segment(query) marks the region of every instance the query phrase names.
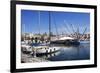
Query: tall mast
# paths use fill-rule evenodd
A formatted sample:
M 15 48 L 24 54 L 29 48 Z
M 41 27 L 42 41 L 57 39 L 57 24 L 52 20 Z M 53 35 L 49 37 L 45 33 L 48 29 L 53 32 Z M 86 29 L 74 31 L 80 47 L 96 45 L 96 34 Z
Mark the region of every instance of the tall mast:
M 59 38 L 59 36 L 57 26 L 56 21 L 54 15 L 53 16 L 54 23 L 56 30 L 58 40 Z
M 40 10 L 38 13 L 39 21 L 38 26 L 39 24 L 39 35 L 40 33 Z
M 49 10 L 49 41 L 51 41 L 51 15 Z
M 77 33 L 76 31 L 77 40 L 79 40 L 79 35 L 80 37 L 79 32 L 79 26 L 77 26 Z
M 23 24 L 23 28 L 24 40 L 26 39 L 25 28 L 25 24 Z

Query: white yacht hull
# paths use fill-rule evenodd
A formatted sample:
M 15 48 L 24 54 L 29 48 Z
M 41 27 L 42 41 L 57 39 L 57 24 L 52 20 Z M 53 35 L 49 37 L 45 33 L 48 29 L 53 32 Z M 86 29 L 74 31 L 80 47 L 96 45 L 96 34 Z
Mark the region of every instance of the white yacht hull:
M 58 47 L 46 47 L 48 48 L 43 47 L 43 48 L 36 49 L 36 53 L 39 54 L 46 54 L 55 52 L 60 50 L 60 48 Z

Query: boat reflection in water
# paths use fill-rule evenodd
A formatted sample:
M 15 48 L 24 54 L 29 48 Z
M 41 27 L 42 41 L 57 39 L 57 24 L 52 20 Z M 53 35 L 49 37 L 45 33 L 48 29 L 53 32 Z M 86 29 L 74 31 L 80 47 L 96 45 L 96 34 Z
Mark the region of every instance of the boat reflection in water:
M 63 45 L 59 45 L 55 44 L 57 45 L 51 45 L 54 46 L 62 48 L 57 52 L 56 52 L 49 54 L 41 55 L 37 57 L 42 57 L 50 61 L 61 61 L 74 60 L 86 60 L 90 59 L 90 42 L 88 41 L 84 41 L 80 42 L 80 45 L 76 46 L 69 46 Z

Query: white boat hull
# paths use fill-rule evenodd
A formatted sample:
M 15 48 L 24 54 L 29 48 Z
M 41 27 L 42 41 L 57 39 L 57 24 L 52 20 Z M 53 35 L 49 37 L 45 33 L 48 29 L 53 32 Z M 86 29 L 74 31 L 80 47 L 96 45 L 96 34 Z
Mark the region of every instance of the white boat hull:
M 36 53 L 39 54 L 43 54 L 52 53 L 60 50 L 60 48 L 58 47 L 50 47 L 46 48 L 41 48 L 36 50 Z

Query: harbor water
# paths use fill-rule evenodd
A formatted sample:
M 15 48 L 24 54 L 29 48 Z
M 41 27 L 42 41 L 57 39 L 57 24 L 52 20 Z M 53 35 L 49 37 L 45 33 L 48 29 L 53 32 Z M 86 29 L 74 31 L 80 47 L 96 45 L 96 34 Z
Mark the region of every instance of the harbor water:
M 46 60 L 53 61 L 63 61 L 76 60 L 86 60 L 90 59 L 90 42 L 88 41 L 81 41 L 79 46 L 72 46 L 60 45 L 55 45 L 57 46 L 54 45 L 52 46 L 57 47 L 55 46 L 59 47 L 58 46 L 60 47 L 60 50 L 54 53 L 43 55 L 37 57 L 45 58 Z

